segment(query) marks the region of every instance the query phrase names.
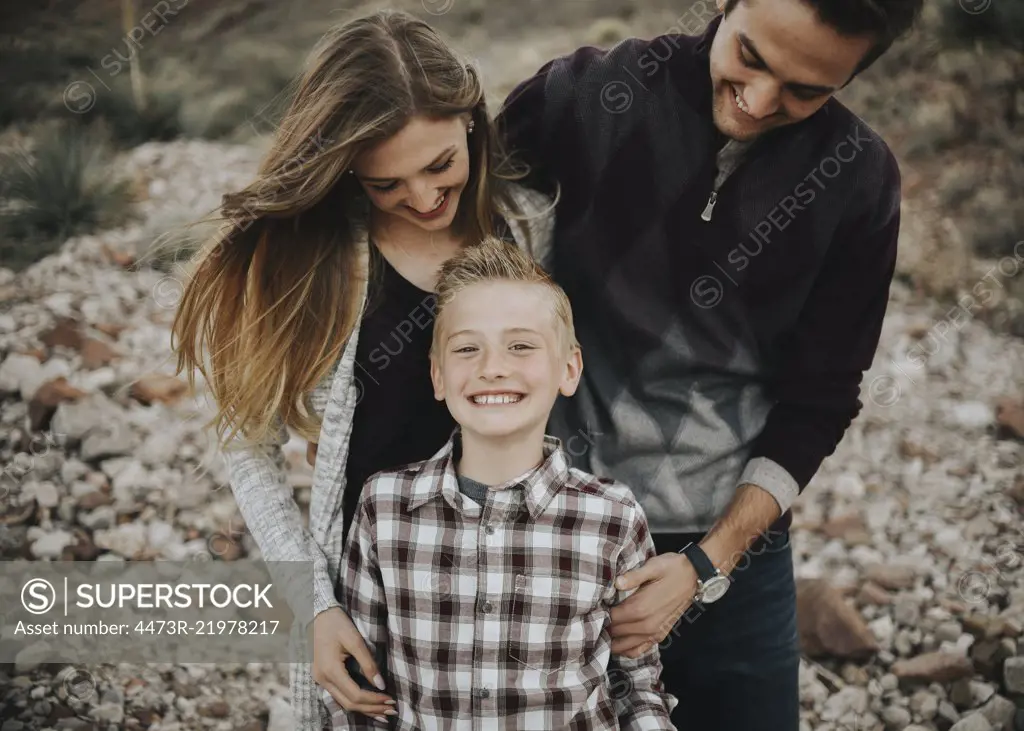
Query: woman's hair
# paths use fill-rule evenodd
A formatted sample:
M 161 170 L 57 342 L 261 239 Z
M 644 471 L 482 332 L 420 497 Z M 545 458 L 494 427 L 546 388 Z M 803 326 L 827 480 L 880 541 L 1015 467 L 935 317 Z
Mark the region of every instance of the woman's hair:
M 441 321 L 445 309 L 462 290 L 471 285 L 488 282 L 501 281 L 544 285 L 551 293 L 553 304 L 553 316 L 562 343 L 568 349 L 578 348 L 579 344 L 576 338 L 570 301 L 562 288 L 523 250 L 494 237 L 487 237 L 478 246 L 468 247 L 444 263 L 441 268 L 436 289 L 435 323 L 431 348 L 431 357 L 436 356 L 440 347 Z
M 426 23 L 404 12 L 382 11 L 331 28 L 313 52 L 255 180 L 243 190 L 223 196 L 219 230 L 194 256 L 171 333 L 179 370 L 187 368 L 190 385 L 194 385 L 194 368 L 202 372 L 216 401 L 217 413 L 212 421 L 223 446 L 240 433 L 259 444 L 275 426 L 275 415 L 306 439 L 317 442 L 320 424 L 308 400 L 309 392 L 331 372 L 357 322 L 367 272 L 361 270 L 355 231 L 362 225 L 370 206 L 354 175 L 346 174 L 358 154 L 400 131 L 415 116 L 438 118 L 467 114 L 476 124 L 469 138 L 470 174 L 453 227 L 470 244 L 494 233 L 494 213 L 502 208 L 516 210 L 502 183 L 524 175 L 512 170 L 487 111 L 481 77 Z

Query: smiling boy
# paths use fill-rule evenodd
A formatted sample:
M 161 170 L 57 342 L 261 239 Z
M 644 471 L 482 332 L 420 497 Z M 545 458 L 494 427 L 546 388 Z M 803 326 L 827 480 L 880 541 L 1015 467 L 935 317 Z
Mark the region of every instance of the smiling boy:
M 365 486 L 345 553 L 339 599 L 367 642 L 380 655 L 400 728 L 501 729 L 675 729 L 668 717 L 676 702 L 661 686 L 659 650 L 656 646 L 634 659 L 611 655 L 610 609 L 629 593 L 614 589 L 614 577 L 641 564 L 655 553 L 644 513 L 626 486 L 570 468 L 559 441 L 544 435 L 548 416 L 557 396 L 574 394 L 583 368 L 567 297 L 528 256 L 513 246 L 491 239 L 465 250 L 442 267 L 437 289 L 437 313 L 431 353 L 431 375 L 437 400 L 444 400 L 459 426 L 447 445 L 429 460 L 373 476 Z M 336 729 L 373 728 L 388 721 L 345 712 L 325 690 L 324 697 Z

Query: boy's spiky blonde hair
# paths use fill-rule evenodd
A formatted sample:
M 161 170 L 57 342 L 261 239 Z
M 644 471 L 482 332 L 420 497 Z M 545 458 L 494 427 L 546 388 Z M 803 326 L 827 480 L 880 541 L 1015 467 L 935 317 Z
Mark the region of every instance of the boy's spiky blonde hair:
M 469 246 L 442 265 L 436 288 L 436 303 L 434 333 L 430 352 L 433 357 L 438 352 L 441 329 L 439 325 L 443 312 L 459 292 L 471 285 L 485 282 L 502 281 L 542 284 L 550 290 L 554 303 L 553 313 L 561 341 L 570 350 L 579 347 L 575 334 L 571 305 L 563 289 L 526 253 L 517 247 L 492 236 L 486 236 L 479 245 Z

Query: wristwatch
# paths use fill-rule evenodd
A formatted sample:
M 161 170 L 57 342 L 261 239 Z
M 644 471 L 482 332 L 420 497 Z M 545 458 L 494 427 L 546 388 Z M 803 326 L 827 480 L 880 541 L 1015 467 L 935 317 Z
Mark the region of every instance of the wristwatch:
M 731 579 L 723 574 L 712 563 L 708 556 L 697 543 L 691 542 L 679 552 L 685 555 L 693 566 L 698 576 L 698 587 L 693 599 L 702 604 L 711 604 L 721 599 L 730 587 Z

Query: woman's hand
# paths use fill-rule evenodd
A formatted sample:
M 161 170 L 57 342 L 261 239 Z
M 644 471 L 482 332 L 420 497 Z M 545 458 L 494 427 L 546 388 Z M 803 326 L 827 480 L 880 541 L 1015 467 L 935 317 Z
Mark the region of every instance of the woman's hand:
M 333 607 L 316 615 L 313 625 L 313 652 L 312 675 L 314 680 L 329 692 L 334 699 L 345 709 L 371 716 L 395 715 L 394 702 L 388 695 L 361 690 L 345 669 L 345 661 L 350 655 L 356 660 L 364 676 L 383 691 L 386 686 L 371 653 L 359 632 L 349 617 L 338 607 Z

